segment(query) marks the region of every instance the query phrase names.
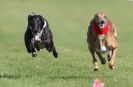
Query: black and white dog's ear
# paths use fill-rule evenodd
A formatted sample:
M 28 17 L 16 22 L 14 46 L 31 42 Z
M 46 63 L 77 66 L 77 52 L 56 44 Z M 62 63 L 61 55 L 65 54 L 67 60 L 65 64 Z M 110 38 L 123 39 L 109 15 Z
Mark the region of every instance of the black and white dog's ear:
M 28 23 L 32 18 L 34 16 L 30 15 L 28 17 Z
M 43 16 L 40 17 L 44 20 L 45 20 Z
M 45 19 L 43 16 L 39 15 L 42 20 L 46 20 Z
M 42 28 L 45 28 L 47 25 L 46 19 L 42 16 L 40 15 L 38 16 L 42 19 L 40 19 L 42 22 L 41 21 L 42 25 L 41 24 Z

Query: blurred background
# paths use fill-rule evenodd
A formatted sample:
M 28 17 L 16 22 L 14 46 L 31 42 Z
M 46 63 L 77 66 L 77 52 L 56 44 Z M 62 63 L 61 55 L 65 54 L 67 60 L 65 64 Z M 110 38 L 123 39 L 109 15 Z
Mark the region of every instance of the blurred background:
M 132 87 L 133 78 L 133 56 L 132 52 L 133 46 L 132 48 L 133 41 L 132 37 L 133 33 L 133 0 L 64 0 L 6 0 L 0 0 L 0 86 L 3 87 L 63 87 L 92 87 L 92 82 L 94 78 L 98 77 L 104 82 L 106 87 Z M 90 20 L 94 17 L 94 14 L 99 11 L 102 11 L 106 13 L 109 18 L 113 21 L 117 28 L 118 33 L 119 49 L 118 54 L 116 60 L 116 69 L 112 71 L 108 68 L 108 64 L 104 66 L 100 65 L 101 68 L 99 72 L 93 72 L 93 68 L 92 59 L 90 53 L 89 54 L 86 38 L 87 40 L 87 32 Z M 27 28 L 27 19 L 28 15 L 32 14 L 32 12 L 36 13 L 41 15 L 48 20 L 52 32 L 54 37 L 54 42 L 57 50 L 59 54 L 59 59 L 54 59 L 51 53 L 49 53 L 45 50 L 41 50 L 38 54 L 37 58 L 33 59 L 30 54 L 27 53 L 24 43 L 24 34 Z

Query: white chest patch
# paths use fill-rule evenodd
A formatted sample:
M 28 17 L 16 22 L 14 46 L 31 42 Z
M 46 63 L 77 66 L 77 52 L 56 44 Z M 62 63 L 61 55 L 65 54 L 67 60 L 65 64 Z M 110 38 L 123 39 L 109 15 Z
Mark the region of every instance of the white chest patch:
M 103 44 L 101 47 L 101 51 L 103 52 L 107 51 L 107 49 Z
M 40 33 L 39 31 L 35 37 L 34 37 L 36 41 L 42 42 L 41 41 L 41 36 L 45 27 L 47 26 L 47 23 L 44 19 L 44 24 L 42 29 Z
M 104 33 L 103 35 L 98 35 L 100 46 L 100 51 L 104 52 L 107 51 L 107 47 L 106 49 L 105 44 L 103 44 L 103 40 L 105 37 Z
M 35 38 L 36 41 L 41 41 L 40 37 L 38 36 L 40 35 L 36 35 Z

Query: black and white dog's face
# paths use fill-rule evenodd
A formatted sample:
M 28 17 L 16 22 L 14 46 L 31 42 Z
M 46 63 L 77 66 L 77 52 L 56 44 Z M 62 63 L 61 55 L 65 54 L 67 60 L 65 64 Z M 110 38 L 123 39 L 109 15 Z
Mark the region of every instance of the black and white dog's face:
M 46 24 L 46 20 L 44 20 L 44 18 L 42 16 L 38 15 L 29 15 L 28 18 L 28 28 L 31 30 L 33 37 L 37 36 L 38 33 L 42 33 L 41 32 L 44 27 L 46 27 L 47 23 Z

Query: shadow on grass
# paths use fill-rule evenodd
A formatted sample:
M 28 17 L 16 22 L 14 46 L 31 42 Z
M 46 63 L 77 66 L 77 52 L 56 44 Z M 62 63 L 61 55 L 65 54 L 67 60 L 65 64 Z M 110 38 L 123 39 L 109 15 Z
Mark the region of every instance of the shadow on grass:
M 22 75 L 16 75 L 10 74 L 12 75 L 8 74 L 0 74 L 0 80 L 1 78 L 14 79 L 18 79 L 30 77 L 30 75 L 20 76 Z
M 66 80 L 73 79 L 89 79 L 91 77 L 87 76 L 54 76 L 52 77 L 47 77 L 50 79 L 62 79 Z

